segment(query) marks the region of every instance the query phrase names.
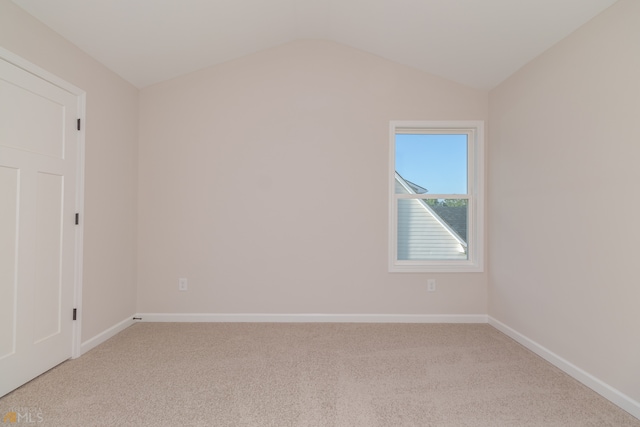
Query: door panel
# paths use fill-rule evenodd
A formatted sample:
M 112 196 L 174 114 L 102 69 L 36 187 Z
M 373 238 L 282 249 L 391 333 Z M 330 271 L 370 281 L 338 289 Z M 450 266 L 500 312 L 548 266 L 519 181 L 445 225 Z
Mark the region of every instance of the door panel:
M 61 321 L 60 302 L 62 291 L 62 277 L 61 264 L 63 252 L 62 240 L 63 228 L 62 216 L 63 212 L 63 176 L 44 173 L 37 173 L 36 202 L 35 265 L 34 300 L 34 343 L 38 343 L 59 333 Z
M 18 86 L 5 80 L 0 80 L 0 99 L 20 99 L 19 103 L 10 104 L 6 102 L 0 103 L 0 114 L 4 123 L 10 124 L 0 128 L 0 140 L 7 146 L 37 153 L 62 158 L 64 151 L 64 120 L 65 106 L 58 103 L 58 100 L 47 98 L 47 94 L 34 93 L 27 88 Z M 37 126 L 33 125 L 33 116 L 38 117 L 40 121 Z
M 0 360 L 14 353 L 16 340 L 15 331 L 15 325 L 17 285 L 16 265 L 17 257 L 16 249 L 19 179 L 19 173 L 18 169 L 6 167 L 0 167 L 0 216 L 0 261 L 0 314 Z
M 0 280 L 1 309 L 0 342 L 0 397 L 72 356 L 73 323 L 72 316 L 75 281 L 75 261 L 76 257 L 75 224 L 79 139 L 76 123 L 78 116 L 78 96 L 46 80 L 0 59 L 0 196 L 2 200 L 0 223 Z

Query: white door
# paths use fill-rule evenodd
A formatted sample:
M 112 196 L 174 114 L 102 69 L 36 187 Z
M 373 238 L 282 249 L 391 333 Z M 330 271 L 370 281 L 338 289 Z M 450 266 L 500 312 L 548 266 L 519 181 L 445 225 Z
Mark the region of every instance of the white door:
M 72 356 L 76 245 L 75 215 L 77 206 L 77 181 L 80 160 L 78 154 L 80 139 L 78 135 L 79 100 L 78 96 L 6 61 L 0 55 L 0 397 Z

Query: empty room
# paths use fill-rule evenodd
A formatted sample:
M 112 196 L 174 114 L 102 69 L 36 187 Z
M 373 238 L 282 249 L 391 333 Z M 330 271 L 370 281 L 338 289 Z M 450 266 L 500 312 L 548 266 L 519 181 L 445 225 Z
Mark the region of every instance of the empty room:
M 630 126 L 640 119 L 640 0 L 268 0 L 94 0 L 0 0 L 0 424 L 67 426 L 548 426 L 640 426 L 640 285 L 635 267 L 639 239 L 640 131 Z

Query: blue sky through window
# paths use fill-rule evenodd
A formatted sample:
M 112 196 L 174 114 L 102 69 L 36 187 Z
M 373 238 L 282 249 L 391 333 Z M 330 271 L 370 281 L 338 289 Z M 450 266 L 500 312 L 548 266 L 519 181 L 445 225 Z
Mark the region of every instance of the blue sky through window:
M 467 134 L 458 135 L 444 134 L 396 134 L 395 149 L 395 169 L 403 178 L 428 190 L 428 194 L 467 194 Z

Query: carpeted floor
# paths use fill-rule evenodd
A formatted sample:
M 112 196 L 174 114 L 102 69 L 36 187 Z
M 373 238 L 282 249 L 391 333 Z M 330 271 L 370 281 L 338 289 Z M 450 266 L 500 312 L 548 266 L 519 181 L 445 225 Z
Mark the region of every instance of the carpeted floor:
M 23 417 L 16 426 L 29 418 L 37 425 L 62 427 L 87 426 L 349 426 L 640 426 L 640 421 L 576 381 L 490 326 L 482 324 L 392 324 L 138 323 L 78 359 L 66 362 L 0 399 L 0 418 L 13 411 Z

